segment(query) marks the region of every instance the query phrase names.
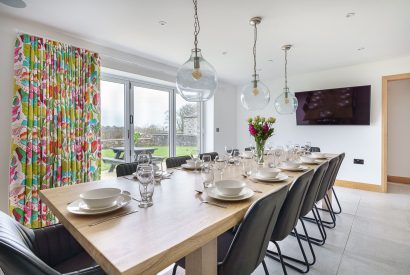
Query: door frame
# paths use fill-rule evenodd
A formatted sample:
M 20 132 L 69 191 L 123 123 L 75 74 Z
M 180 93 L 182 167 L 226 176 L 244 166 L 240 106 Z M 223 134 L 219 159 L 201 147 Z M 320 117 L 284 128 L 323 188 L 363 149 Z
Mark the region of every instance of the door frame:
M 388 164 L 387 166 L 388 158 L 388 85 L 389 81 L 405 80 L 410 79 L 410 73 L 402 73 L 404 74 L 388 75 L 382 77 L 382 134 L 382 160 L 381 165 L 382 169 L 381 173 L 382 181 L 381 192 L 387 192 L 387 174 Z

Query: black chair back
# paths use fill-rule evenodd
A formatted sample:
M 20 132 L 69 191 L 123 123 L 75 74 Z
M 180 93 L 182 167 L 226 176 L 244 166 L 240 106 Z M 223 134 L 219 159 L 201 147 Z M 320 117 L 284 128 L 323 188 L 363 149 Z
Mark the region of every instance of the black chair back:
M 316 197 L 316 202 L 317 202 L 323 199 L 325 196 L 329 188 L 330 185 L 331 187 L 331 181 L 337 165 L 339 160 L 338 156 L 329 160 L 329 164 L 327 169 L 324 174 L 323 179 Z
M 244 148 L 244 151 L 251 151 L 255 149 L 255 147 L 248 147 Z
M 285 186 L 277 191 L 266 196 L 253 203 L 248 210 L 235 235 L 228 251 L 224 259 L 218 266 L 218 274 L 226 274 L 247 275 L 252 273 L 264 259 L 271 235 L 277 220 L 278 215 L 284 201 L 288 192 L 288 186 Z
M 210 155 L 211 157 L 212 162 L 214 159 L 215 161 L 215 159 L 218 155 L 218 153 L 216 152 L 212 152 L 208 153 L 203 153 L 199 154 L 199 157 L 202 161 L 203 156 L 206 155 Z
M 304 201 L 301 212 L 300 213 L 300 217 L 303 217 L 307 215 L 313 208 L 316 201 L 316 198 L 320 188 L 321 183 L 322 184 L 325 173 L 329 166 L 329 162 L 326 161 L 319 166 L 314 173 L 305 198 Z
M 136 162 L 132 162 L 134 163 L 126 163 L 120 164 L 116 166 L 116 173 L 117 177 L 120 177 L 130 175 L 137 171 L 138 163 Z
M 340 154 L 337 158 L 338 158 L 338 162 L 332 175 L 331 183 L 328 188 L 329 189 L 330 189 L 334 186 L 337 175 L 340 169 L 342 163 L 345 157 L 345 153 Z
M 320 148 L 318 147 L 311 147 L 310 150 L 310 152 L 321 152 Z
M 186 163 L 186 159 L 187 160 L 192 158 L 189 156 L 179 156 L 177 157 L 171 157 L 166 159 L 166 164 L 167 168 L 172 168 L 181 166 L 181 165 Z
M 313 170 L 309 170 L 309 171 L 303 174 L 296 179 L 293 184 L 289 191 L 285 201 L 283 205 L 279 214 L 277 222 L 274 229 L 271 237 L 271 241 L 280 241 L 287 237 L 291 233 L 293 229 L 296 225 L 299 218 L 301 209 L 308 189 L 312 179 L 314 172 Z

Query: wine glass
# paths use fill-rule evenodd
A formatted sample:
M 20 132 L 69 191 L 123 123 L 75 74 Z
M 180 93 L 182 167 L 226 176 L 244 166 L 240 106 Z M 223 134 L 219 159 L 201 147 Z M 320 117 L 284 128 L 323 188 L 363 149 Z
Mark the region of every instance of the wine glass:
M 206 154 L 202 156 L 202 160 L 204 168 L 205 167 L 210 167 L 211 165 L 212 158 L 211 155 Z
M 232 148 L 226 145 L 225 145 L 224 149 L 225 148 L 226 155 L 231 156 L 232 156 L 233 151 Z
M 224 172 L 224 168 L 225 169 L 227 165 L 227 161 L 226 157 L 222 156 L 217 156 L 215 159 L 215 168 L 219 171 L 221 180 Z
M 274 150 L 275 160 L 274 159 L 275 166 L 278 166 L 280 162 L 280 159 L 284 152 L 284 150 L 282 146 L 276 146 Z
M 151 163 L 153 166 L 154 174 L 154 178 L 156 183 L 160 182 L 162 180 L 163 172 L 163 164 L 162 159 L 153 159 L 151 162 Z
M 154 191 L 154 185 L 153 181 L 154 177 L 154 170 L 153 165 L 149 164 L 140 164 L 137 168 L 137 177 L 139 181 L 139 189 L 141 197 L 141 201 L 139 203 L 139 207 L 144 208 L 145 208 L 149 207 L 153 205 L 152 198 Z
M 137 155 L 137 160 L 136 160 L 138 164 L 146 164 L 150 163 L 151 158 L 149 154 L 142 153 Z
M 310 153 L 311 146 L 311 142 L 310 141 L 306 141 L 305 146 L 304 150 L 305 148 L 305 153 L 306 155 Z

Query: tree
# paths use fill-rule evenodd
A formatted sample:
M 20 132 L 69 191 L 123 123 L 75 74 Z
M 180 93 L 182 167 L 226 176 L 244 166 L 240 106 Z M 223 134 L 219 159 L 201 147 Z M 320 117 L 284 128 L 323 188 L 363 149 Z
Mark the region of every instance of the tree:
M 185 104 L 178 109 L 176 113 L 176 131 L 180 133 L 184 131 L 184 119 L 187 117 L 193 117 L 198 116 L 198 109 L 196 104 Z

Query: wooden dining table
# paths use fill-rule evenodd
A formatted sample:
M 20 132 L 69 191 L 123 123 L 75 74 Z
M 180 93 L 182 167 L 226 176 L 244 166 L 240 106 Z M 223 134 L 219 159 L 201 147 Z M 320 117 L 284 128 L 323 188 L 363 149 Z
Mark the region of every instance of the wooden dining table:
M 182 258 L 186 256 L 186 275 L 217 274 L 217 237 L 239 223 L 252 203 L 262 197 L 279 189 L 283 186 L 291 183 L 304 172 L 284 172 L 290 177 L 283 182 L 271 183 L 251 180 L 242 176 L 242 170 L 240 166 L 228 166 L 225 170 L 223 177 L 227 179 L 237 179 L 246 182 L 249 187 L 260 192 L 255 194 L 252 198 L 236 202 L 218 201 L 206 196 L 206 192 L 200 193 L 195 190 L 202 190 L 202 178 L 199 172 L 179 169 L 175 169 L 169 179 L 165 179 L 155 186 L 155 190 L 153 198 L 154 206 L 147 208 L 139 208 L 137 200 L 133 200 L 127 206 L 109 214 L 88 216 L 71 214 L 67 209 L 67 205 L 77 199 L 81 193 L 93 189 L 105 187 L 116 187 L 131 193 L 132 197 L 139 198 L 139 185 L 137 181 L 126 177 L 98 181 L 40 191 L 40 197 L 64 226 L 91 256 L 103 269 L 107 274 L 155 274 Z M 108 217 L 130 212 L 134 210 L 137 212 L 94 225 L 92 224 Z M 201 202 L 207 199 L 227 207 L 223 208 Z M 314 169 L 318 165 L 305 165 Z

